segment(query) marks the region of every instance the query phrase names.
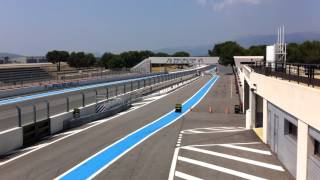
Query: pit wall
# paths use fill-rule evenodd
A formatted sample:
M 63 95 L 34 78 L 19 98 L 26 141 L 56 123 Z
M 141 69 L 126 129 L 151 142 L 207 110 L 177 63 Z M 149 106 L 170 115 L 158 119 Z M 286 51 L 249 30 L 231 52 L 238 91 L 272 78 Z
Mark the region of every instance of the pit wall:
M 23 132 L 22 127 L 17 127 L 15 128 L 0 132 L 0 155 L 2 155 L 15 149 L 22 147 L 23 143 Z

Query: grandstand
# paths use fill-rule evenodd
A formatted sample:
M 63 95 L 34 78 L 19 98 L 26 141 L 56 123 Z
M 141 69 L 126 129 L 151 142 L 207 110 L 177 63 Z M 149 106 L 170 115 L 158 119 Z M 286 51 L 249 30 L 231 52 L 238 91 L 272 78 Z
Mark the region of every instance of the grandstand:
M 48 72 L 47 72 L 40 67 L 8 67 L 6 68 L 1 68 L 0 71 L 0 81 L 2 85 L 7 84 L 19 84 L 29 82 L 39 81 L 44 80 L 48 80 L 51 78 Z
M 103 83 L 111 81 L 134 78 L 144 76 L 144 74 L 129 71 L 125 69 L 117 70 L 110 70 L 102 68 L 86 68 L 78 69 L 70 67 L 65 63 L 61 63 L 61 71 L 57 71 L 57 65 L 50 63 L 35 63 L 31 64 L 10 64 L 0 65 L 0 98 L 6 98 L 14 96 L 18 96 L 32 93 L 49 91 L 50 90 L 67 88 L 81 86 L 92 84 Z

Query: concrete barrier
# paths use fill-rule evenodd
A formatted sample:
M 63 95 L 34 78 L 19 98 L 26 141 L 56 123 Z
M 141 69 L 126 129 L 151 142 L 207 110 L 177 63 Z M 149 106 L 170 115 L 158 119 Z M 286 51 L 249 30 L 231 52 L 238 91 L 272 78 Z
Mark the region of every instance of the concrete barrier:
M 50 132 L 51 134 L 55 134 L 60 132 L 63 131 L 64 125 L 64 121 L 69 120 L 67 119 L 72 119 L 73 117 L 73 116 L 72 112 L 66 112 L 64 113 L 50 117 Z
M 5 98 L 9 97 L 14 96 L 25 94 L 33 93 L 43 91 L 47 89 L 43 86 L 33 86 L 31 87 L 23 87 L 12 90 L 1 91 L 0 94 L 0 98 Z
M 194 75 L 189 75 L 182 78 L 174 79 L 150 86 L 144 88 L 138 89 L 132 92 L 129 92 L 125 94 L 119 95 L 114 98 L 120 99 L 125 102 L 130 102 L 121 105 L 116 101 L 112 101 L 111 99 L 99 102 L 98 104 L 105 103 L 105 101 L 111 101 L 106 104 L 110 110 L 106 112 L 100 113 L 96 113 L 96 105 L 95 103 L 88 105 L 84 107 L 80 107 L 80 118 L 73 118 L 72 109 L 69 110 L 72 112 L 68 112 L 57 115 L 51 117 L 51 134 L 55 134 L 64 130 L 79 126 L 87 123 L 113 115 L 124 110 L 128 109 L 131 103 L 132 102 L 138 99 L 142 96 L 146 95 L 164 88 L 195 77 Z
M 21 127 L 17 127 L 15 128 L 0 132 L 0 155 L 3 155 L 11 151 L 22 147 L 23 145 L 23 131 Z

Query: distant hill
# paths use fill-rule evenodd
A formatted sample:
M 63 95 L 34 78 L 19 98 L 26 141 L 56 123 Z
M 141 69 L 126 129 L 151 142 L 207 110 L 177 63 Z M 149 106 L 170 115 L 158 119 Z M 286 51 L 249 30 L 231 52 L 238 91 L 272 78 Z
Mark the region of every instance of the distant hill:
M 12 53 L 0 52 L 0 57 L 6 57 L 13 58 L 22 57 L 22 55 L 14 54 Z
M 277 39 L 277 38 L 275 34 L 273 35 L 256 35 L 243 37 L 236 40 L 240 45 L 247 48 L 253 45 L 261 45 L 263 44 L 270 45 L 275 43 Z M 320 33 L 312 32 L 307 33 L 305 32 L 299 33 L 290 33 L 285 35 L 285 42 L 290 43 L 301 43 L 308 40 L 312 41 L 313 40 L 320 40 Z
M 237 42 L 242 46 L 246 48 L 247 48 L 253 45 L 270 45 L 275 43 L 277 38 L 275 34 L 273 35 L 259 35 L 245 36 L 234 40 L 232 40 Z M 207 56 L 208 52 L 209 49 L 213 48 L 215 42 L 211 43 L 213 44 L 207 45 L 193 46 L 185 47 L 165 48 L 157 50 L 154 51 L 157 52 L 163 52 L 171 54 L 178 51 L 185 51 L 189 52 L 192 56 Z M 286 42 L 289 43 L 295 42 L 296 43 L 300 43 L 308 40 L 312 41 L 313 40 L 319 40 L 320 42 L 320 33 L 314 32 L 302 32 L 298 33 L 292 33 L 286 34 L 285 39 Z
M 201 46 L 184 47 L 167 48 L 160 49 L 158 50 L 153 51 L 156 52 L 164 52 L 170 54 L 174 54 L 176 52 L 181 51 L 185 51 L 189 53 L 193 56 L 207 56 L 208 52 L 208 50 L 213 46 L 211 45 L 199 45 Z

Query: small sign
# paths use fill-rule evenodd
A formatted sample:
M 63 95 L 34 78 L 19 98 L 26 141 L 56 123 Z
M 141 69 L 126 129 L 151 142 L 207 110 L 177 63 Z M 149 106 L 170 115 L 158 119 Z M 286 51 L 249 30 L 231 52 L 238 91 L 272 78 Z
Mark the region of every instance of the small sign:
M 80 109 L 76 108 L 74 108 L 73 113 L 73 117 L 75 118 L 79 118 L 80 116 Z
M 182 105 L 180 104 L 176 104 L 175 108 L 175 112 L 177 112 L 181 113 L 182 111 Z

